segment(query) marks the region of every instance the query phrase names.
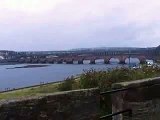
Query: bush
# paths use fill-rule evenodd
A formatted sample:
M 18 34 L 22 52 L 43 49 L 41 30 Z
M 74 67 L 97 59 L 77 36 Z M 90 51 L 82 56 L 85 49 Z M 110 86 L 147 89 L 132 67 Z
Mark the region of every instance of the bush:
M 146 67 L 148 66 L 143 66 L 142 68 L 136 69 L 130 69 L 125 67 L 123 68 L 117 68 L 109 70 L 101 70 L 97 71 L 94 69 L 92 69 L 85 71 L 84 72 L 80 77 L 80 87 L 83 88 L 88 88 L 99 87 L 101 91 L 107 90 L 111 88 L 112 84 L 118 82 L 123 82 L 128 81 L 141 79 L 155 77 L 160 76 L 160 67 L 156 66 Z
M 73 85 L 75 81 L 73 76 L 67 78 L 63 81 L 65 82 L 60 83 L 58 86 L 58 90 L 63 91 L 73 90 L 72 89 L 72 85 Z

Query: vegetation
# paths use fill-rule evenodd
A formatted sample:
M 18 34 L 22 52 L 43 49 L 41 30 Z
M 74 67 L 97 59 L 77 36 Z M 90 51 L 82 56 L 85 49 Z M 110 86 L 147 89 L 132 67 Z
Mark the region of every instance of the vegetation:
M 157 77 L 160 76 L 160 68 L 157 66 L 153 66 L 147 67 L 149 66 L 143 66 L 142 68 L 136 69 L 132 69 L 124 67 L 122 68 L 117 68 L 105 71 L 103 70 L 97 71 L 93 69 L 86 71 L 80 76 L 80 87 L 82 88 L 86 88 L 99 87 L 101 91 L 104 91 L 110 89 L 112 84 L 117 82 L 121 82 L 128 81 L 137 80 L 147 78 Z
M 49 93 L 58 92 L 58 87 L 59 83 L 52 83 L 54 84 L 42 85 L 35 87 L 22 89 L 8 92 L 2 93 L 0 93 L 0 99 L 13 99 L 25 97 L 38 96 L 42 95 L 43 94 Z
M 67 78 L 63 81 L 65 82 L 62 82 L 62 83 L 58 85 L 58 90 L 61 91 L 66 91 L 70 90 L 79 89 L 79 82 L 75 80 L 74 76 L 72 76 Z
M 99 87 L 100 89 L 100 91 L 105 91 L 110 90 L 113 83 L 120 82 L 136 80 L 147 78 L 157 77 L 160 76 L 160 67 L 156 66 L 152 66 L 148 67 L 149 66 L 143 66 L 142 68 L 136 69 L 122 68 L 118 68 L 106 71 L 103 70 L 97 71 L 93 69 L 86 71 L 80 76 L 80 87 L 83 88 L 88 88 Z M 100 101 L 100 105 L 101 115 L 105 115 L 107 113 L 111 113 L 111 107 L 112 109 L 111 102 L 111 96 L 109 95 L 104 95 L 106 96 L 101 96 Z
M 44 85 L 43 84 L 39 86 L 28 88 L 21 89 L 7 92 L 1 93 L 0 94 L 0 100 L 5 99 L 14 99 L 26 97 L 39 96 L 46 94 L 62 91 L 70 90 L 73 89 L 73 90 L 75 89 L 79 89 L 79 79 L 76 78 L 76 79 L 72 77 L 70 77 L 64 80 L 64 82 L 53 83 Z
M 101 91 L 106 91 L 110 89 L 111 89 L 112 84 L 118 82 L 122 82 L 126 81 L 137 80 L 147 78 L 157 77 L 160 76 L 160 67 L 156 66 L 152 66 L 148 67 L 149 66 L 144 66 L 141 68 L 137 69 L 121 68 L 117 68 L 109 70 L 98 70 L 98 71 L 94 69 L 86 70 L 81 74 L 79 78 L 75 79 L 73 76 L 69 77 L 63 82 L 55 83 L 46 85 L 42 85 L 37 87 L 30 88 L 18 90 L 4 93 L 0 93 L 0 99 L 11 99 L 24 97 L 33 96 L 39 96 L 47 93 L 51 93 L 61 91 L 65 91 L 69 90 L 90 88 L 99 87 Z M 100 101 L 101 103 L 101 112 L 102 114 L 108 112 L 110 112 L 111 108 L 111 101 L 110 96 L 103 96 Z
M 156 66 L 152 66 L 148 67 L 149 66 L 143 66 L 142 68 L 136 69 L 122 68 L 118 68 L 107 70 L 98 70 L 98 71 L 94 69 L 86 70 L 80 75 L 80 77 L 75 79 L 73 76 L 67 78 L 62 82 L 44 85 L 39 86 L 25 89 L 17 90 L 9 92 L 4 93 L 0 93 L 0 99 L 12 99 L 26 97 L 35 96 L 39 96 L 43 95 L 47 93 L 52 93 L 60 91 L 65 91 L 77 89 L 81 89 L 99 87 L 100 89 L 100 91 L 106 91 L 110 89 L 111 89 L 112 84 L 118 82 L 122 82 L 126 81 L 137 80 L 147 78 L 157 77 L 160 76 L 160 67 Z M 107 113 L 111 113 L 111 98 L 109 95 L 105 95 L 100 97 L 100 110 L 101 115 L 103 115 Z

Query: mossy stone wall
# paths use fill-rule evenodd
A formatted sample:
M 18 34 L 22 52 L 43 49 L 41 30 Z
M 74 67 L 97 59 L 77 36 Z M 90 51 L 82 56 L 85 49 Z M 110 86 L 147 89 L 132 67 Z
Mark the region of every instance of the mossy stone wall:
M 99 99 L 99 90 L 95 88 L 91 89 L 75 90 L 74 91 L 62 92 L 60 93 L 47 95 L 40 97 L 29 98 L 20 100 L 13 100 L 0 102 L 0 120 L 96 120 L 98 119 Z
M 151 79 L 147 79 L 129 82 L 125 82 L 119 83 L 114 84 L 112 88 L 115 89 L 128 88 L 132 88 L 124 91 L 118 92 L 117 92 L 112 95 L 112 109 L 113 113 L 128 109 L 132 110 L 132 115 L 130 118 L 129 114 L 124 114 L 118 115 L 114 117 L 114 120 L 159 120 L 160 118 L 160 78 L 155 78 Z

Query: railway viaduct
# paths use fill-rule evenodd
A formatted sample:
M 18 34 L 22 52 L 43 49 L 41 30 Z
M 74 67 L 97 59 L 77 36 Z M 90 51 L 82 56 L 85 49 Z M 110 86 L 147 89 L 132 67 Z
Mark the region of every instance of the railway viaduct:
M 103 60 L 105 64 L 109 64 L 111 58 L 115 58 L 118 59 L 120 64 L 125 64 L 126 59 L 129 58 L 138 58 L 140 62 L 141 63 L 145 63 L 146 59 L 151 59 L 155 61 L 160 60 L 160 46 L 157 47 L 153 48 L 120 48 L 102 49 L 89 49 L 81 50 L 63 51 L 51 51 L 33 52 L 14 52 L 13 54 L 13 50 L 10 54 L 7 50 L 7 53 L 5 54 L 3 53 L 4 57 L 7 63 L 8 62 L 29 63 L 56 63 L 60 64 L 64 63 L 69 64 L 74 64 L 75 62 L 79 64 L 83 64 L 85 60 L 89 60 L 90 62 L 90 64 L 95 64 L 97 59 L 98 61 L 99 59 Z

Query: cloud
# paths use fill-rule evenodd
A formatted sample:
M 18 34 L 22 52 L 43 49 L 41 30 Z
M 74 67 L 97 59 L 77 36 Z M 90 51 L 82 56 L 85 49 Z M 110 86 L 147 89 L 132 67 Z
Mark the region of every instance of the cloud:
M 1 0 L 0 8 L 3 9 L 11 10 L 11 11 L 13 10 L 19 12 L 19 11 L 21 12 L 33 14 L 39 14 L 43 12 L 48 11 L 51 9 L 52 9 L 58 5 L 59 4 L 66 1 L 67 0 L 44 0 L 46 1 L 42 0 L 20 0 L 22 1 L 16 0 Z
M 0 0 L 0 42 L 0 46 L 2 49 L 25 50 L 60 50 L 65 49 L 85 47 L 116 46 L 134 46 L 141 47 L 158 46 L 160 43 L 160 33 L 159 35 L 160 27 L 160 18 L 159 14 L 160 8 L 160 2 L 157 0 L 150 1 L 148 0 L 139 0 L 138 2 L 134 0 L 121 0 L 123 1 L 113 0 L 109 1 L 105 0 L 99 0 L 101 1 L 93 0 L 36 0 Z

